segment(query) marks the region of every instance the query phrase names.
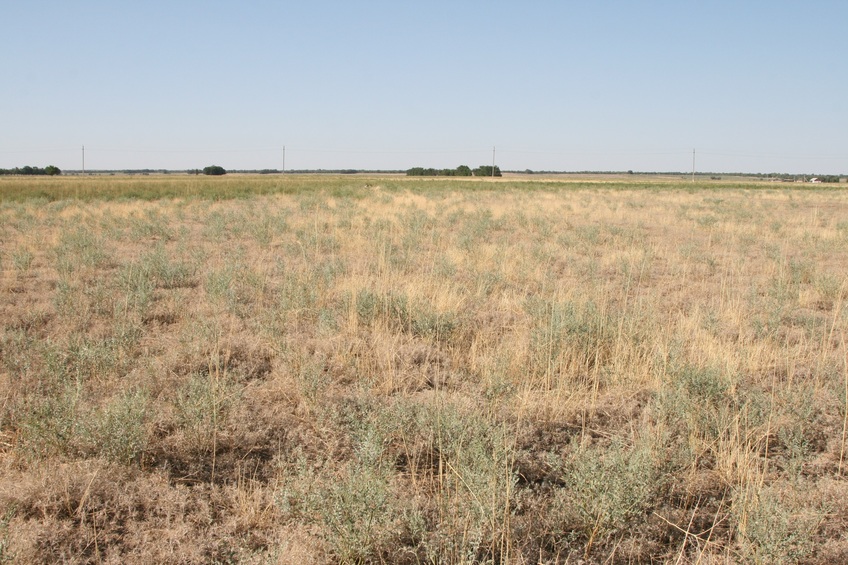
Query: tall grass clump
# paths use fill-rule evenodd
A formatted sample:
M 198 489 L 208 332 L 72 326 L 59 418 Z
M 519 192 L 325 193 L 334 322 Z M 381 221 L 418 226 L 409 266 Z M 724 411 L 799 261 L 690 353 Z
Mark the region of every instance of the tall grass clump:
M 219 436 L 227 423 L 233 405 L 237 399 L 240 389 L 230 374 L 226 371 L 221 372 L 216 368 L 212 368 L 208 371 L 193 374 L 178 392 L 175 404 L 178 425 L 185 437 L 184 445 L 187 451 L 194 453 L 216 455 Z
M 529 365 L 533 374 L 549 388 L 575 383 L 585 383 L 596 382 L 600 371 L 612 360 L 620 338 L 619 323 L 610 312 L 603 310 L 593 300 L 584 303 L 566 302 L 554 302 L 530 298 L 525 307 L 532 321 L 530 333 Z
M 459 315 L 451 311 L 439 312 L 424 301 L 413 301 L 404 294 L 391 292 L 379 293 L 366 289 L 360 289 L 354 299 L 354 307 L 360 322 L 369 325 L 379 324 L 386 328 L 402 332 L 438 343 L 450 343 L 458 333 L 461 325 Z

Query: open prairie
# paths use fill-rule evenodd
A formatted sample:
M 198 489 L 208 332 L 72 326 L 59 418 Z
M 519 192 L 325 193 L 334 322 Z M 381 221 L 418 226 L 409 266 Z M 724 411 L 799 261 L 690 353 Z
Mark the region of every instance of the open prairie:
M 408 180 L 378 177 L 228 177 L 0 179 L 0 562 L 53 563 L 738 563 L 848 563 L 848 458 L 846 452 L 848 385 L 848 191 L 723 183 Z

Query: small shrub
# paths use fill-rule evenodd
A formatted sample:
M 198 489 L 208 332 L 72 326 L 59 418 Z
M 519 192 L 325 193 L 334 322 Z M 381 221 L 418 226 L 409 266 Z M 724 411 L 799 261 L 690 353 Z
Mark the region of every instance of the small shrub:
M 366 289 L 360 289 L 355 298 L 355 308 L 360 322 L 368 325 L 373 324 L 380 314 L 380 297 L 375 293 Z
M 248 230 L 260 247 L 264 249 L 269 247 L 276 232 L 281 231 L 285 228 L 285 219 L 276 219 L 267 213 L 264 213 L 258 218 L 249 223 Z
M 237 297 L 235 289 L 236 280 L 234 269 L 230 267 L 226 267 L 216 271 L 210 271 L 207 275 L 204 287 L 206 291 L 213 300 L 222 301 L 230 305 L 235 304 Z
M 316 283 L 309 274 L 295 271 L 286 271 L 276 291 L 277 298 L 276 303 L 276 308 L 280 315 L 284 317 L 290 315 L 296 318 L 315 309 L 319 299 L 319 289 Z
M 125 293 L 123 300 L 118 301 L 123 305 L 124 315 L 129 311 L 137 312 L 140 316 L 144 314 L 152 302 L 155 288 L 155 283 L 147 266 L 143 263 L 131 263 L 121 268 L 117 277 L 118 288 Z
M 301 454 L 295 459 L 293 469 L 288 471 L 285 485 L 276 501 L 278 506 L 286 516 L 298 521 L 318 524 L 338 563 L 357 563 L 376 562 L 378 557 L 391 549 L 392 543 L 406 527 L 407 516 L 400 500 L 395 494 L 392 482 L 392 470 L 383 456 L 386 439 L 379 425 L 369 421 L 367 415 L 359 414 L 366 419 L 349 422 L 359 429 L 355 430 L 356 441 L 353 459 L 346 463 L 340 473 L 329 476 L 322 465 L 310 464 Z
M 433 342 L 444 343 L 449 343 L 458 329 L 460 325 L 457 315 L 452 312 L 437 312 L 423 305 L 419 305 L 414 311 L 410 326 L 410 331 L 414 335 L 432 340 Z
M 26 248 L 20 248 L 12 253 L 12 263 L 17 271 L 22 274 L 27 272 L 30 268 L 34 259 L 34 254 Z
M 191 452 L 215 452 L 218 435 L 225 425 L 231 407 L 238 393 L 236 384 L 225 371 L 220 374 L 215 370 L 208 373 L 193 374 L 177 396 L 176 407 L 179 424 L 186 436 L 186 444 Z
M 155 283 L 160 288 L 170 289 L 194 286 L 194 280 L 195 270 L 193 266 L 183 261 L 174 261 L 169 258 L 163 245 L 157 245 L 154 250 L 143 258 L 141 264 L 142 268 Z
M 460 326 L 460 322 L 457 315 L 451 312 L 437 312 L 425 303 L 412 303 L 406 295 L 394 293 L 378 294 L 366 289 L 361 289 L 357 294 L 355 300 L 355 306 L 360 322 L 371 325 L 380 320 L 388 327 L 419 337 L 442 343 L 448 343 Z
M 0 519 L 0 564 L 11 563 L 15 563 L 17 558 L 16 554 L 10 549 L 9 530 L 9 525 L 15 514 L 15 509 L 13 506 L 12 508 L 8 508 Z
M 83 226 L 61 232 L 59 244 L 53 250 L 55 255 L 57 268 L 61 274 L 68 274 L 77 271 L 80 267 L 97 268 L 106 266 L 111 260 L 105 240 Z
M 130 233 L 134 239 L 145 239 L 152 238 L 166 240 L 173 239 L 174 233 L 168 224 L 168 218 L 164 216 L 156 210 L 148 209 L 142 217 L 133 216 L 130 221 Z
M 814 285 L 817 292 L 820 298 L 820 306 L 828 310 L 833 308 L 835 304 L 845 297 L 845 283 L 840 281 L 838 278 L 832 275 L 825 274 L 816 277 Z
M 112 461 L 123 464 L 128 464 L 137 459 L 147 446 L 147 433 L 145 423 L 148 401 L 147 394 L 142 391 L 133 390 L 122 394 L 104 407 L 94 418 L 94 422 L 88 434 L 96 451 L 101 455 Z
M 320 407 L 326 391 L 331 382 L 330 376 L 325 370 L 321 363 L 313 362 L 307 362 L 300 367 L 297 380 L 300 387 L 303 398 L 311 405 L 316 408 Z
M 658 417 L 685 436 L 701 438 L 710 443 L 726 430 L 729 418 L 733 417 L 738 401 L 731 392 L 728 381 L 717 370 L 686 365 L 680 368 L 672 369 L 669 373 L 670 382 L 664 386 L 655 400 L 654 406 Z
M 424 543 L 424 550 L 433 562 L 468 562 L 480 560 L 482 555 L 494 562 L 509 553 L 509 533 L 517 481 L 513 467 L 514 453 L 514 439 L 508 427 L 488 419 L 476 410 L 446 402 L 430 404 L 402 403 L 394 409 L 392 418 L 396 436 L 403 445 L 403 458 L 411 473 L 431 489 L 434 506 L 428 509 L 439 516 L 438 522 L 430 525 L 431 534 Z
M 615 440 L 608 446 L 591 446 L 579 443 L 576 439 L 571 446 L 571 453 L 565 464 L 563 479 L 565 486 L 559 496 L 567 505 L 576 510 L 582 531 L 587 541 L 585 553 L 589 555 L 594 544 L 628 528 L 635 519 L 644 514 L 664 487 L 663 465 L 653 444 L 643 439 L 630 447 L 620 440 Z
M 341 480 L 335 481 L 324 491 L 319 509 L 323 523 L 328 529 L 330 545 L 341 563 L 362 563 L 378 554 L 378 550 L 384 545 L 384 538 L 391 537 L 396 511 L 391 506 L 393 498 L 386 472 L 371 465 L 360 463 L 354 463 L 349 465 Z
M 732 509 L 737 521 L 737 529 L 740 536 L 741 552 L 747 562 L 760 563 L 798 563 L 810 556 L 816 547 L 815 534 L 825 517 L 827 511 L 815 502 L 815 497 L 806 496 L 799 492 L 780 492 L 776 487 L 767 487 L 750 496 L 740 496 Z
M 21 446 L 27 454 L 36 458 L 42 458 L 57 454 L 71 454 L 78 450 L 83 432 L 81 413 L 81 386 L 76 383 L 69 383 L 56 393 L 36 400 L 22 417 L 21 434 Z

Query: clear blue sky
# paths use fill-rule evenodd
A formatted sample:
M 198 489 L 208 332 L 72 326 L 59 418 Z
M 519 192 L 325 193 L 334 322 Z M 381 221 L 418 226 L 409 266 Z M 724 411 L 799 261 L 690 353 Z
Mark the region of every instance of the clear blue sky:
M 29 165 L 79 169 L 83 144 L 87 169 L 159 168 L 182 169 L 218 164 L 229 169 L 282 167 L 282 147 L 286 145 L 286 168 L 403 169 L 414 166 L 451 167 L 492 163 L 492 146 L 502 169 L 689 171 L 695 148 L 697 170 L 719 172 L 848 173 L 848 11 L 847 1 L 438 1 L 146 1 L 0 1 L 4 29 L 0 38 L 0 168 Z

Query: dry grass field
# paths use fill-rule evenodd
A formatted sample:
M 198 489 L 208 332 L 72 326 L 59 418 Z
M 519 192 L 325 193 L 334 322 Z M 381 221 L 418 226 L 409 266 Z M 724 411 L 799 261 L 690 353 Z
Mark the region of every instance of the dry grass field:
M 769 186 L 498 181 L 494 182 L 368 178 L 227 178 L 219 179 L 0 179 L 0 563 L 680 563 L 848 563 L 848 357 L 848 191 Z

